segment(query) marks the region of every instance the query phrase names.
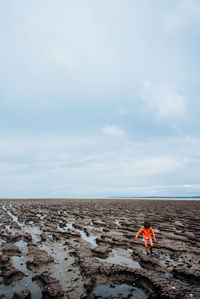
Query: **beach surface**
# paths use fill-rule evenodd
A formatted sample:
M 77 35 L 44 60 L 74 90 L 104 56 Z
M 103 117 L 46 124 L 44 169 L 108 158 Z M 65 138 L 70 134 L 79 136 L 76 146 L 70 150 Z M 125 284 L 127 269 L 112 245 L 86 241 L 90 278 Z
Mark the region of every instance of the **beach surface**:
M 20 199 L 0 199 L 0 298 L 75 298 L 159 298 L 200 298 L 200 203 L 199 199 L 165 198 L 140 198 L 79 199 Z M 157 239 L 151 256 L 146 256 L 141 234 L 136 241 L 135 234 L 142 227 L 144 219 L 150 219 Z

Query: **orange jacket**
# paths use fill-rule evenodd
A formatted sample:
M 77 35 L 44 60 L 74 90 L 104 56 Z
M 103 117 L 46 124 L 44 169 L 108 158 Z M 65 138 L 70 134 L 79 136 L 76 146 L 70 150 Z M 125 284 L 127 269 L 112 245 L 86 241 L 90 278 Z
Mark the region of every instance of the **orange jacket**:
M 136 237 L 136 238 L 141 234 L 139 233 L 143 233 L 144 240 L 145 239 L 148 237 L 149 240 L 151 237 L 151 232 L 155 240 L 155 235 L 153 230 L 150 226 L 150 228 L 145 228 L 144 226 L 137 232 Z

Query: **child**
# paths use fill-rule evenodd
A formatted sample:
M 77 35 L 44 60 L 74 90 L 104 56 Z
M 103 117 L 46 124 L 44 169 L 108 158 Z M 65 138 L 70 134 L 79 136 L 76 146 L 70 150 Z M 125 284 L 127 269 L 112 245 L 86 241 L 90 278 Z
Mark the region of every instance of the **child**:
M 151 227 L 151 221 L 145 220 L 144 222 L 144 226 L 138 231 L 135 237 L 137 239 L 140 233 L 143 233 L 143 240 L 145 245 L 145 249 L 148 256 L 149 255 L 148 250 L 148 241 L 150 245 L 150 252 L 152 255 L 153 241 L 152 243 L 151 232 L 154 238 L 155 243 L 156 242 L 156 238 L 153 230 Z

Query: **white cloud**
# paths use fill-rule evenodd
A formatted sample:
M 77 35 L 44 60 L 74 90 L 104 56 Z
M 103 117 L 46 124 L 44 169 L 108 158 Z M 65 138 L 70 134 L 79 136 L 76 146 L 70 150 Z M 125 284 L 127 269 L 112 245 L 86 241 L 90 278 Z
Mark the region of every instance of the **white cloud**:
M 189 189 L 199 189 L 200 191 L 200 184 L 183 184 L 185 185 L 181 185 L 181 187 Z
M 153 175 L 171 172 L 178 170 L 181 166 L 181 163 L 175 158 L 174 158 L 167 156 L 148 156 L 150 157 L 145 157 L 137 160 L 135 164 L 135 168 L 136 168 L 138 174 L 143 175 Z
M 187 99 L 175 91 L 164 85 L 155 85 L 149 82 L 145 82 L 144 84 L 143 91 L 141 97 L 146 109 L 153 112 L 155 115 L 155 119 L 158 120 L 177 120 L 184 119 L 186 115 L 186 113 Z
M 107 125 L 103 127 L 102 132 L 105 135 L 112 137 L 118 137 L 120 138 L 125 136 L 125 134 L 124 130 L 122 130 L 119 126 L 115 125 Z
M 191 154 L 190 140 L 162 140 L 157 142 L 147 143 L 134 143 L 126 138 L 121 143 L 111 142 L 103 135 L 98 136 L 81 136 L 45 137 L 1 138 L 0 157 L 0 164 L 1 168 L 0 181 L 1 196 L 102 196 L 110 194 L 122 195 L 145 194 L 153 194 L 154 190 L 158 190 L 158 194 L 168 194 L 173 191 L 181 190 L 182 194 L 188 191 L 198 191 L 196 181 L 199 176 L 199 142 L 192 146 L 194 151 Z M 195 164 L 190 158 L 195 154 L 196 158 Z M 187 187 L 185 182 L 189 182 L 192 188 Z M 183 159 L 188 159 L 186 164 Z M 185 189 L 182 185 L 186 185 Z

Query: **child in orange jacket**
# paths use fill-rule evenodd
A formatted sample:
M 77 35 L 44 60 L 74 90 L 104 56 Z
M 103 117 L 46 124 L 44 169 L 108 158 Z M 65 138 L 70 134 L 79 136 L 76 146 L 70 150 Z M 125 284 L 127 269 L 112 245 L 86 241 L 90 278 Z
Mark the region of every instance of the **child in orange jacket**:
M 156 238 L 153 230 L 151 226 L 151 221 L 145 220 L 144 223 L 143 227 L 138 231 L 135 237 L 137 239 L 141 232 L 142 234 L 143 232 L 143 240 L 145 245 L 145 249 L 148 256 L 149 255 L 148 250 L 148 241 L 150 245 L 150 253 L 152 254 L 153 243 L 152 241 L 151 234 L 153 235 L 154 239 L 155 243 L 156 242 Z

